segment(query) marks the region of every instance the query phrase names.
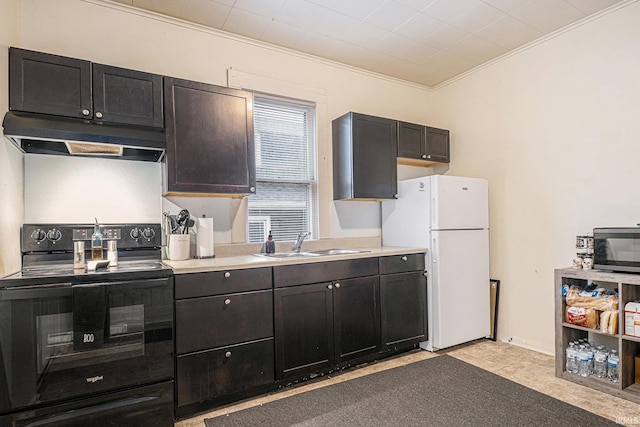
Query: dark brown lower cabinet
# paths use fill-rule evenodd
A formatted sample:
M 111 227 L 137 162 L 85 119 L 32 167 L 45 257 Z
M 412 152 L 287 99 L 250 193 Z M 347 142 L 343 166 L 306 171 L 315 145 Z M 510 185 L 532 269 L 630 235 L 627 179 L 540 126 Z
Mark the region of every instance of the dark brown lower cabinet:
M 380 284 L 380 299 L 382 350 L 388 352 L 417 344 L 428 339 L 427 318 L 427 279 L 424 272 L 425 258 L 424 254 L 393 255 L 379 258 Z
M 382 341 L 385 350 L 418 343 L 427 340 L 426 282 L 423 272 L 413 272 L 384 275 L 380 276 L 380 294 Z
M 272 384 L 274 380 L 273 337 L 263 340 L 178 356 L 176 370 L 177 380 L 177 404 L 179 408 L 204 402 L 209 402 L 263 386 Z
M 411 349 L 418 343 L 427 339 L 426 309 L 426 279 L 424 275 L 424 253 L 285 265 L 270 267 L 175 275 L 176 353 L 176 417 L 182 418 L 302 380 Z
M 216 272 L 181 274 L 175 277 L 176 385 L 176 416 L 180 418 L 275 388 L 273 314 L 273 291 L 270 267 Z
M 378 352 L 380 348 L 380 321 L 379 298 L 379 277 L 371 277 L 348 279 L 338 281 L 334 284 L 333 295 L 334 319 L 334 332 L 336 363 L 344 362 Z
M 380 349 L 379 279 L 377 275 L 368 277 L 345 279 L 328 282 L 275 289 L 274 294 L 275 336 L 276 350 L 276 379 L 299 378 L 328 370 L 338 365 L 370 355 L 378 353 Z
M 274 294 L 275 336 L 276 360 L 276 378 L 281 379 L 298 376 L 322 370 L 330 367 L 333 363 L 334 342 L 333 337 L 333 319 L 332 286 L 330 282 L 275 289 Z

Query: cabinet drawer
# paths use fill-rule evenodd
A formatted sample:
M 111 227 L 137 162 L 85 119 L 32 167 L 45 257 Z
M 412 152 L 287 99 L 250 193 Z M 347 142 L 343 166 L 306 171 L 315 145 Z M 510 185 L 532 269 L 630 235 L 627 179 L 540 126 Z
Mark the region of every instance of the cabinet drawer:
M 379 268 L 380 274 L 388 274 L 412 271 L 424 271 L 425 267 L 425 253 L 419 253 L 417 254 L 398 255 L 382 257 L 379 258 Z
M 366 258 L 347 260 L 323 262 L 308 264 L 287 265 L 274 267 L 274 287 L 280 287 L 293 286 L 303 284 L 316 283 L 335 280 L 376 275 L 378 275 L 378 257 Z
M 177 369 L 176 373 L 177 391 L 177 403 L 179 407 L 196 403 L 210 401 L 223 396 L 251 389 L 274 382 L 274 343 L 273 338 L 194 354 L 177 357 Z
M 254 291 L 268 289 L 272 289 L 272 282 L 271 267 L 264 267 L 262 268 L 223 271 L 200 273 L 193 273 L 178 275 L 175 276 L 175 293 L 176 299 L 210 296 L 231 293 Z
M 262 339 L 273 336 L 273 290 L 238 294 L 232 294 L 186 300 L 176 301 L 176 349 L 178 354 L 220 347 L 246 341 Z

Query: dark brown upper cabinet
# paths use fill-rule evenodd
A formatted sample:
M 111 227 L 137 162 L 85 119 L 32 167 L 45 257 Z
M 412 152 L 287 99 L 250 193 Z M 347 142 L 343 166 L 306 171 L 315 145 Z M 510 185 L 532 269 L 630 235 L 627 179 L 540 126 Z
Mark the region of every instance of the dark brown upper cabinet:
M 133 70 L 98 64 L 93 64 L 93 98 L 94 118 L 101 121 L 161 128 L 164 126 L 162 76 Z
M 10 110 L 31 112 L 78 118 L 87 118 L 92 116 L 92 106 L 91 63 L 87 61 L 49 54 L 14 48 L 9 48 L 9 106 Z
M 164 77 L 164 85 L 167 141 L 165 195 L 212 195 L 219 194 L 243 196 L 255 193 L 255 164 L 253 114 L 253 96 L 251 92 L 173 78 Z
M 92 63 L 88 61 L 10 47 L 9 54 L 9 106 L 10 110 L 45 114 L 123 124 L 163 128 L 162 76 L 148 73 Z
M 398 121 L 398 162 L 404 164 L 426 166 L 436 163 L 450 163 L 449 146 L 449 131 L 445 130 L 406 122 Z
M 354 199 L 375 200 L 396 198 L 397 192 L 397 121 L 389 119 L 350 112 L 332 121 L 334 200 Z

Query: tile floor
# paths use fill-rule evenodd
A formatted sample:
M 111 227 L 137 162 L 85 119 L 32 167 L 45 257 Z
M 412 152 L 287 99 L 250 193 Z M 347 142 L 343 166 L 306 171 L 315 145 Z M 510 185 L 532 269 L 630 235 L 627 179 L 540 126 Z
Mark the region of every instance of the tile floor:
M 505 343 L 481 340 L 467 345 L 460 346 L 435 354 L 420 350 L 344 372 L 333 376 L 262 396 L 178 422 L 174 427 L 204 427 L 204 418 L 210 418 L 246 408 L 263 404 L 289 396 L 383 370 L 429 358 L 444 353 L 561 400 L 628 426 L 640 427 L 640 405 L 563 380 L 555 377 L 554 357 Z

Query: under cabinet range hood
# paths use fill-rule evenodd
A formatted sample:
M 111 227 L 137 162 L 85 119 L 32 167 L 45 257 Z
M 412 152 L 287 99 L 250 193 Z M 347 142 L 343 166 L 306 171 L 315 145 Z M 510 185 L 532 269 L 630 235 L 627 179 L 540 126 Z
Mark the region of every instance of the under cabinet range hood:
M 137 126 L 120 125 L 40 114 L 10 111 L 5 116 L 2 125 L 4 129 L 4 135 L 26 153 L 48 154 L 55 155 L 68 155 L 157 162 L 163 160 L 166 148 L 166 135 L 164 130 Z

